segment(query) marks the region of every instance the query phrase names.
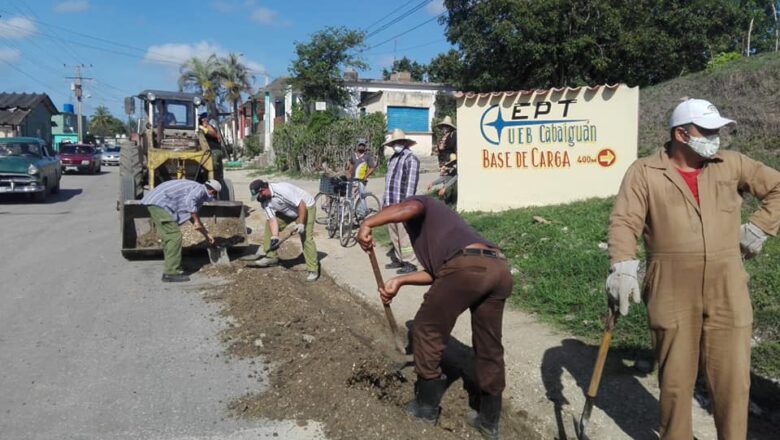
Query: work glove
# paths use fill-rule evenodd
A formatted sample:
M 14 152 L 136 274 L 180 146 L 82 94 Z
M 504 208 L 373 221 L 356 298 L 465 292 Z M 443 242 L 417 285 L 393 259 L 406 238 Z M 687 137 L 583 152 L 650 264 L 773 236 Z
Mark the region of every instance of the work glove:
M 305 225 L 301 223 L 296 223 L 293 228 L 296 233 L 299 234 L 299 235 L 304 233 L 305 229 Z
M 280 241 L 279 237 L 275 236 L 271 236 L 270 243 L 268 251 L 272 251 L 277 249 L 279 247 Z
M 741 226 L 740 244 L 740 248 L 744 259 L 750 259 L 756 256 L 761 252 L 764 241 L 767 239 L 767 234 L 752 223 L 746 223 Z
M 631 299 L 638 304 L 641 300 L 641 296 L 637 276 L 639 260 L 629 260 L 613 264 L 606 282 L 606 288 L 610 305 L 614 308 L 619 308 L 621 315 L 627 316 Z

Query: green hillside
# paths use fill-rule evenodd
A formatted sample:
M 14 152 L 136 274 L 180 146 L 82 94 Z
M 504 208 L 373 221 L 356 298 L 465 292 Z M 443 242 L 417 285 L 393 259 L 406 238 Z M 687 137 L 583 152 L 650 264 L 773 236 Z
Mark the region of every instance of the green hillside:
M 518 272 L 511 303 L 537 313 L 541 318 L 595 342 L 599 338 L 606 306 L 604 284 L 608 269 L 607 253 L 604 248 L 607 234 L 607 220 L 612 207 L 613 199 L 594 199 L 564 205 L 512 210 L 498 214 L 470 213 L 464 215 L 470 223 L 505 249 L 512 265 Z M 667 122 L 671 110 L 683 96 L 711 99 L 724 115 L 738 120 L 738 128 L 724 140 L 729 148 L 740 150 L 775 167 L 780 166 L 780 54 L 770 54 L 737 61 L 710 72 L 693 74 L 642 90 L 640 94 L 640 155 L 646 155 L 668 140 Z M 745 265 L 751 276 L 750 286 L 755 312 L 754 370 L 762 375 L 780 378 L 780 253 L 780 237 L 768 241 L 761 256 Z M 644 305 L 634 306 L 628 317 L 620 320 L 615 335 L 615 347 L 630 350 L 650 348 Z M 755 208 L 755 201 L 747 200 L 745 214 Z M 541 216 L 551 223 L 535 223 L 532 216 Z

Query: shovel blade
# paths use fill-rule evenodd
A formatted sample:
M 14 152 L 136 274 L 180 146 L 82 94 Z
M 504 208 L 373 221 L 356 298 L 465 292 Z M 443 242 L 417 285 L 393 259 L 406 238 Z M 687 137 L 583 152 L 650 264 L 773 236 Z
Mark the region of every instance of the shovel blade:
M 230 260 L 228 255 L 227 248 L 222 246 L 212 247 L 208 248 L 208 253 L 211 264 L 222 265 L 230 265 Z
M 592 399 L 588 397 L 584 406 L 582 414 L 580 418 L 579 423 L 575 423 L 575 429 L 576 435 L 578 440 L 590 440 L 586 433 L 586 430 L 589 423 L 591 414 L 595 399 Z

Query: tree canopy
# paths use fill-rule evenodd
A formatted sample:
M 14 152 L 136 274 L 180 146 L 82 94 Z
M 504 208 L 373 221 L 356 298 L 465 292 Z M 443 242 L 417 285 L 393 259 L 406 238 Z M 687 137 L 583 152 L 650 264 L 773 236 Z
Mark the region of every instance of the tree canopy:
M 383 69 L 383 80 L 389 80 L 392 73 L 397 72 L 406 71 L 411 73 L 411 79 L 414 81 L 422 81 L 427 71 L 427 66 L 412 60 L 405 56 L 400 59 L 394 60 L 391 70 Z
M 91 134 L 97 137 L 112 137 L 118 134 L 125 134 L 125 123 L 112 115 L 106 106 L 98 106 L 89 121 L 89 130 Z
M 326 100 L 338 105 L 342 105 L 348 100 L 349 96 L 344 86 L 342 74 L 344 69 L 349 67 L 360 70 L 365 70 L 368 66 L 360 57 L 359 53 L 364 46 L 365 33 L 361 31 L 352 30 L 342 27 L 327 27 L 313 34 L 309 42 L 295 42 L 295 49 L 297 58 L 293 60 L 288 70 L 291 75 L 289 83 L 302 92 L 304 101 Z
M 448 40 L 461 48 L 463 59 L 463 88 L 478 90 L 497 90 L 620 82 L 642 86 L 656 83 L 687 73 L 704 69 L 710 59 L 724 52 L 744 52 L 747 45 L 747 36 L 750 20 L 754 19 L 751 46 L 752 50 L 763 51 L 774 43 L 773 36 L 772 0 L 639 0 L 632 2 L 617 0 L 522 0 L 444 0 L 448 13 L 443 17 Z

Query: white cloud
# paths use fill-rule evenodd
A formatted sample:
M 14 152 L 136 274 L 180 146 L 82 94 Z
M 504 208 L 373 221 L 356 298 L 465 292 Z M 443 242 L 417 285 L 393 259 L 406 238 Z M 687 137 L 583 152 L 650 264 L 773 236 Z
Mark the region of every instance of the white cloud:
M 54 8 L 54 11 L 58 13 L 64 13 L 79 12 L 84 11 L 90 8 L 89 0 L 67 0 L 57 4 Z
M 446 9 L 443 3 L 443 0 L 434 0 L 426 5 L 425 9 L 429 14 L 434 15 L 438 15 L 446 11 Z
M 21 55 L 21 51 L 16 48 L 4 47 L 0 47 L 0 62 L 14 63 L 20 59 Z
M 150 46 L 144 57 L 144 61 L 155 64 L 164 64 L 169 65 L 173 63 L 181 64 L 194 57 L 200 57 L 205 58 L 212 54 L 222 55 L 226 53 L 224 49 L 217 45 L 203 41 L 195 44 L 180 44 L 172 43 L 160 45 Z
M 256 8 L 252 13 L 250 17 L 252 21 L 265 24 L 269 24 L 274 22 L 277 16 L 277 12 L 266 8 Z
M 24 17 L 11 17 L 13 18 L 6 19 L 0 18 L 0 38 L 17 39 L 22 39 L 31 36 L 37 32 L 37 28 L 33 21 Z
M 217 44 L 214 44 L 204 41 L 196 43 L 190 44 L 173 43 L 150 46 L 147 50 L 143 60 L 148 63 L 170 66 L 180 65 L 194 57 L 205 58 L 213 54 L 219 57 L 225 56 L 230 52 Z M 241 58 L 245 65 L 250 69 L 252 74 L 257 75 L 266 71 L 266 68 L 261 64 L 248 58 Z

